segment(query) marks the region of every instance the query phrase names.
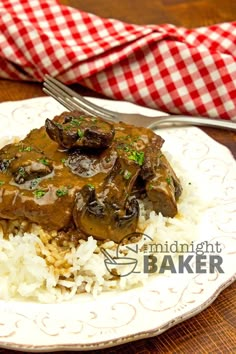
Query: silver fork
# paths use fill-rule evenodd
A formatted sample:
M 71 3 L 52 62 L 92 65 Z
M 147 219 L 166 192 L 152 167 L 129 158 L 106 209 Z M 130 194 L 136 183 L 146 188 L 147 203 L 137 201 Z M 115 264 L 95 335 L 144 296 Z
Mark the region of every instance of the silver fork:
M 91 102 L 83 97 L 54 78 L 46 74 L 43 86 L 43 91 L 50 96 L 54 98 L 70 111 L 75 110 L 81 110 L 94 116 L 99 116 L 107 120 L 114 122 L 118 122 L 120 121 L 138 126 L 147 127 L 151 129 L 155 129 L 169 125 L 190 125 L 207 126 L 225 129 L 236 130 L 236 122 L 229 121 L 221 119 L 213 119 L 180 115 L 174 116 L 158 116 L 152 117 L 139 114 L 121 113 L 112 111 L 99 106 Z

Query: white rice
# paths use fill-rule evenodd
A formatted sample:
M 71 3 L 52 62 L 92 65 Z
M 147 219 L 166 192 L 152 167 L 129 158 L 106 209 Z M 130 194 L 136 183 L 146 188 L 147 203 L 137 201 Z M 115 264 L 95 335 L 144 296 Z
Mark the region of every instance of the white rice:
M 39 226 L 34 225 L 31 233 L 13 236 L 12 233 L 7 240 L 3 238 L 3 234 L 0 229 L 0 299 L 6 300 L 13 299 L 25 299 L 47 303 L 65 301 L 73 298 L 77 293 L 86 292 L 96 295 L 104 291 L 111 291 L 115 289 L 123 290 L 142 285 L 150 275 L 143 273 L 143 246 L 145 242 L 143 238 L 138 242 L 138 251 L 135 256 L 138 262 L 136 269 L 140 273 L 131 273 L 127 276 L 115 277 L 107 270 L 104 262 L 105 258 L 95 239 L 91 235 L 86 242 L 81 240 L 78 247 L 72 245 L 67 249 L 56 249 L 55 245 L 47 243 L 51 236 L 46 234 Z M 167 243 L 171 244 L 175 241 L 189 244 L 198 237 L 198 226 L 207 205 L 200 200 L 195 183 L 189 184 L 188 175 L 178 164 L 172 161 L 172 165 L 176 173 L 180 177 L 183 188 L 183 193 L 178 203 L 178 216 L 172 219 L 164 217 L 144 208 L 144 203 L 140 202 L 141 210 L 139 224 L 139 230 L 150 237 L 152 243 L 163 244 Z M 112 240 L 102 245 L 112 257 L 116 256 L 117 247 Z M 135 253 L 129 250 L 124 246 L 127 257 L 133 258 Z M 116 270 L 118 274 L 120 270 L 124 273 L 130 269 L 123 266 Z M 162 262 L 160 257 L 157 262 Z M 152 276 L 159 276 L 157 273 Z

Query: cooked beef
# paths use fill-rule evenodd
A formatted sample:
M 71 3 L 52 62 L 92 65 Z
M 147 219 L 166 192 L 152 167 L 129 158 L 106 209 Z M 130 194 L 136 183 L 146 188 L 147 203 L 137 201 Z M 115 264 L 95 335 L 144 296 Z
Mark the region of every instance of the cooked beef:
M 55 141 L 61 146 L 65 148 L 79 147 L 88 148 L 106 148 L 110 145 L 115 133 L 113 126 L 109 122 L 89 116 L 79 111 L 75 111 L 68 113 L 66 112 L 56 117 L 53 121 L 48 119 L 46 120 L 45 124 L 46 130 L 50 138 Z
M 158 213 L 160 212 L 164 216 L 174 217 L 177 213 L 177 205 L 176 201 L 179 197 L 182 192 L 182 188 L 179 180 L 166 158 L 161 152 L 159 165 L 155 168 L 155 175 L 147 181 L 146 188 L 148 198 L 152 201 L 154 206 L 154 210 Z
M 56 117 L 52 120 L 47 119 L 44 127 L 32 130 L 25 139 L 16 144 L 9 144 L 0 151 L 0 217 L 4 219 L 25 219 L 40 224 L 45 229 L 58 231 L 58 240 L 62 241 L 63 237 L 75 241 L 82 237 L 86 237 L 91 234 L 98 239 L 111 239 L 117 242 L 130 233 L 136 231 L 139 212 L 137 197 L 147 196 L 153 203 L 155 210 L 166 216 L 173 217 L 177 212 L 177 206 L 176 201 L 181 193 L 182 188 L 178 179 L 169 163 L 161 152 L 163 139 L 150 130 L 121 123 L 113 125 L 97 117 L 91 117 L 75 110 L 74 112 L 66 112 Z
M 145 156 L 143 164 L 141 168 L 140 176 L 144 179 L 142 180 L 147 180 L 155 176 L 157 166 L 158 166 L 160 162 L 159 157 L 160 157 L 160 153 L 158 153 L 160 150 L 164 141 L 163 139 L 160 139 L 160 137 L 156 135 L 145 148 L 144 151 L 144 156 Z
M 24 218 L 37 223 L 48 229 L 55 230 L 59 230 L 70 225 L 71 221 L 71 212 L 73 208 L 76 193 L 81 189 L 84 184 L 82 180 L 77 178 L 69 169 L 64 166 L 64 161 L 67 157 L 67 152 L 58 150 L 58 144 L 52 141 L 45 132 L 45 127 L 33 130 L 22 142 L 5 146 L 0 152 L 0 161 L 8 161 L 8 166 L 0 172 L 0 217 L 6 219 L 13 219 Z M 37 173 L 31 173 L 26 176 L 25 171 L 25 165 L 33 166 L 40 163 Z M 18 176 L 22 174 L 25 182 L 19 181 Z M 51 172 L 48 174 L 42 173 L 42 164 L 47 170 L 43 172 Z M 38 152 L 43 151 L 43 156 Z

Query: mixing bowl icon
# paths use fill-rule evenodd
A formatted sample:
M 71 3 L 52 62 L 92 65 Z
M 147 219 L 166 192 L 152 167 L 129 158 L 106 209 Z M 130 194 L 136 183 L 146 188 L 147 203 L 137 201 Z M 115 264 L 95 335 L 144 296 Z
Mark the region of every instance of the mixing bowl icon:
M 121 277 L 126 276 L 130 274 L 135 270 L 137 263 L 137 259 L 126 257 L 111 257 L 109 253 L 104 249 L 101 249 L 102 252 L 106 258 L 105 258 L 104 262 L 107 269 L 111 274 L 120 276 Z

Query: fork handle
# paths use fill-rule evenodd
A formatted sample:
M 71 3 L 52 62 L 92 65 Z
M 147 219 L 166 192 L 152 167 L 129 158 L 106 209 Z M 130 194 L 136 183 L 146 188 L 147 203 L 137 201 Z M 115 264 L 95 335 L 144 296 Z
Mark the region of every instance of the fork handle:
M 148 127 L 152 129 L 160 127 L 160 125 L 164 125 L 170 123 L 171 123 L 172 127 L 174 122 L 176 126 L 184 125 L 191 125 L 206 126 L 218 128 L 223 129 L 236 130 L 236 122 L 220 119 L 215 119 L 196 117 L 187 116 L 181 115 L 177 115 L 179 116 L 168 116 L 160 117 L 157 121 L 150 124 Z

